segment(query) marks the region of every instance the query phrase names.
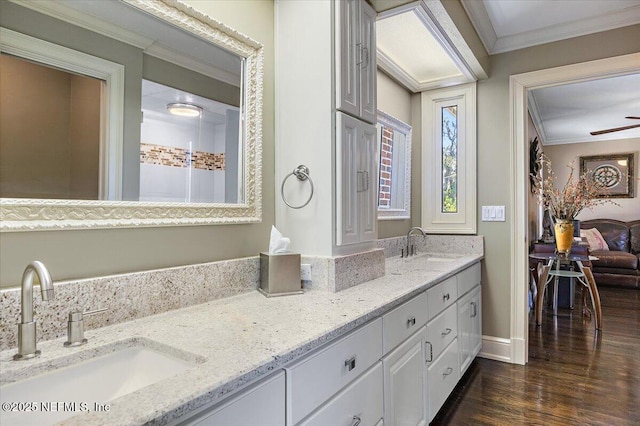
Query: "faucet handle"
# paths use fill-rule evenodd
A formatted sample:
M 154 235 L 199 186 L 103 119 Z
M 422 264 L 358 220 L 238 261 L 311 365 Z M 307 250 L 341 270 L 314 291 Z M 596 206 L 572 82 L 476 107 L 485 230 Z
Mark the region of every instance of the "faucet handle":
M 79 346 L 87 343 L 87 339 L 84 336 L 84 316 L 92 315 L 109 310 L 106 308 L 83 312 L 79 311 L 69 312 L 68 323 L 68 336 L 67 340 L 64 344 L 65 347 Z

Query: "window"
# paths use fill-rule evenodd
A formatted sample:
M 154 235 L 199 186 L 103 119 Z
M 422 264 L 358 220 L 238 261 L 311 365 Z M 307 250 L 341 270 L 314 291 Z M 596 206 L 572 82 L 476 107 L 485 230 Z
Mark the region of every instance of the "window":
M 475 83 L 430 91 L 422 93 L 423 132 L 422 175 L 422 227 L 431 232 L 446 233 L 476 234 L 476 119 Z
M 457 104 L 445 107 L 441 107 L 440 117 L 442 126 L 440 135 L 442 174 L 442 194 L 441 211 L 444 213 L 456 213 L 458 209 L 457 190 L 457 149 L 458 145 L 457 134 Z
M 378 219 L 384 220 L 391 219 L 409 219 L 411 194 L 410 188 L 411 174 L 411 126 L 382 111 L 378 110 L 378 121 L 377 125 L 378 135 Z

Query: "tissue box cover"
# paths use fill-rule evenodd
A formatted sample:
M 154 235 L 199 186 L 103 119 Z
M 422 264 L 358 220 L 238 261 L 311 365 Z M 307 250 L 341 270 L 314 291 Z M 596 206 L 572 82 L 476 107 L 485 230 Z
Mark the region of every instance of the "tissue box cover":
M 300 266 L 301 261 L 299 253 L 286 253 L 260 253 L 260 287 L 257 289 L 266 296 L 271 297 L 302 293 Z

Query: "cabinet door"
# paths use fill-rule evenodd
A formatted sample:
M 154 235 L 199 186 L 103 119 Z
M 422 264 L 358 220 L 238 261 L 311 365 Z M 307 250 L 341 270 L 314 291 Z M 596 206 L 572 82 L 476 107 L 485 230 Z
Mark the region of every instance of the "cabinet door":
M 224 402 L 212 409 L 205 409 L 185 420 L 180 421 L 179 425 L 203 425 L 240 426 L 252 424 L 258 424 L 268 426 L 279 426 L 285 424 L 285 372 L 279 372 L 274 376 L 262 381 L 236 396 L 231 397 L 230 401 Z
M 464 374 L 468 367 L 480 350 L 482 345 L 481 316 L 481 289 L 478 285 L 474 290 L 458 301 L 458 313 L 459 355 L 460 375 Z
M 471 359 L 472 361 L 482 348 L 482 320 L 481 309 L 482 303 L 481 292 L 481 288 L 479 285 L 473 293 L 473 296 L 470 305 L 471 311 L 470 316 L 471 320 L 470 347 Z
M 359 242 L 377 240 L 377 177 L 376 160 L 375 156 L 376 152 L 376 140 L 377 134 L 375 126 L 361 122 L 358 149 L 359 163 L 357 173 L 358 177 L 361 181 L 357 188 L 359 201 L 358 211 L 359 229 Z
M 377 174 L 375 157 L 376 147 L 376 127 L 339 112 L 336 115 L 337 136 L 336 141 L 336 161 L 337 165 L 336 192 L 337 205 L 336 224 L 337 231 L 336 244 L 343 245 L 375 240 L 377 236 L 377 188 L 375 184 Z
M 471 295 L 468 295 L 458 301 L 458 330 L 459 352 L 459 357 L 460 373 L 462 376 L 471 362 L 471 316 L 472 312 L 471 303 Z
M 376 34 L 375 30 L 376 16 L 375 10 L 364 1 L 362 1 L 360 12 L 360 41 L 362 51 L 360 61 L 360 117 L 367 122 L 376 124 L 377 120 L 377 70 L 376 47 Z
M 360 121 L 341 113 L 336 113 L 336 170 L 338 175 L 336 181 L 336 193 L 337 207 L 336 211 L 337 245 L 351 244 L 359 242 L 358 204 L 359 200 L 357 196 L 358 186 L 357 178 L 358 142 Z
M 360 0 L 342 0 L 335 2 L 336 12 L 336 42 L 335 46 L 336 52 L 336 108 L 355 116 L 359 116 L 360 112 L 359 96 L 360 76 L 360 70 L 359 63 L 362 47 L 359 41 L 360 34 L 359 27 L 359 8 Z
M 428 421 L 427 388 L 424 343 L 426 334 L 424 327 L 421 331 L 415 334 L 407 340 L 383 359 L 384 379 L 384 426 L 407 426 L 426 425 Z

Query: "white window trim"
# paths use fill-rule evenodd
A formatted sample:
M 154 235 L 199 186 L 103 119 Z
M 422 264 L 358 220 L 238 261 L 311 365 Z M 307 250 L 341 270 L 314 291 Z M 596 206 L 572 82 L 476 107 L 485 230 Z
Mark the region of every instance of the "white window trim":
M 428 233 L 477 234 L 476 185 L 476 82 L 463 85 L 423 92 L 421 96 L 423 117 L 422 122 L 422 226 Z M 458 208 L 457 213 L 442 213 L 441 208 L 442 193 L 441 152 L 440 136 L 441 132 L 441 106 L 458 105 L 458 182 L 457 186 Z

